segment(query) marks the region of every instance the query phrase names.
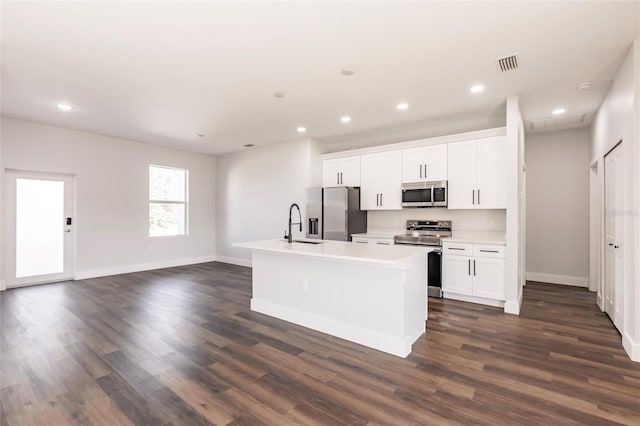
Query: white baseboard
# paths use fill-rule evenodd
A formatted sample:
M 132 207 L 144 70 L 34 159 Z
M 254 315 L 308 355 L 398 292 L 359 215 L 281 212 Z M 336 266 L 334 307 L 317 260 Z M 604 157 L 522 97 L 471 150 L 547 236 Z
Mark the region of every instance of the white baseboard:
M 188 258 L 140 264 L 119 266 L 99 269 L 79 271 L 75 272 L 75 280 L 80 280 L 115 275 L 159 269 L 216 261 L 216 256 L 212 255 L 207 256 Z
M 455 293 L 447 292 L 443 292 L 443 298 L 472 303 L 482 304 L 485 305 L 497 307 L 504 307 L 504 301 L 497 300 L 479 297 L 459 294 Z
M 519 296 L 518 301 L 506 301 L 504 305 L 504 312 L 508 314 L 517 315 L 519 315 L 520 309 L 522 304 L 522 300 L 524 291 L 521 287 L 519 294 Z
M 0 280 L 0 291 L 3 291 L 7 289 L 5 280 Z
M 630 336 L 624 332 L 622 340 L 623 347 L 629 356 L 631 360 L 636 362 L 640 362 L 640 343 L 633 341 Z
M 589 288 L 589 278 L 585 277 L 580 277 L 561 275 L 531 272 L 526 272 L 526 279 L 529 281 L 533 281 L 547 283 L 566 285 L 572 286 L 585 287 Z
M 403 338 L 381 333 L 363 328 L 310 313 L 252 298 L 251 303 L 251 310 L 271 316 L 350 341 L 388 353 L 404 358 L 410 354 L 413 344 L 424 331 L 417 336 L 407 336 Z
M 251 267 L 253 262 L 249 259 L 236 258 L 232 257 L 221 256 L 217 256 L 215 260 L 219 262 L 232 264 L 240 266 Z

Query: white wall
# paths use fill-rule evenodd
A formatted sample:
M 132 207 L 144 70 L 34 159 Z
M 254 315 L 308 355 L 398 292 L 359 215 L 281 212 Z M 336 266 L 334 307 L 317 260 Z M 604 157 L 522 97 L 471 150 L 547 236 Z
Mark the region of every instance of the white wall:
M 640 39 L 636 39 L 620 67 L 610 89 L 602 103 L 591 127 L 591 163 L 598 172 L 597 178 L 591 179 L 590 195 L 598 201 L 592 204 L 593 214 L 599 214 L 601 219 L 600 223 L 591 225 L 591 248 L 598 254 L 592 257 L 601 267 L 591 269 L 596 276 L 592 275 L 592 279 L 598 280 L 598 294 L 601 301 L 604 267 L 601 247 L 602 243 L 601 234 L 603 230 L 602 198 L 604 193 L 604 155 L 622 140 L 624 148 L 625 185 L 624 192 L 624 230 L 623 253 L 624 262 L 623 285 L 623 323 L 621 333 L 623 337 L 623 345 L 633 360 L 640 361 L 640 269 L 638 259 L 640 251 L 640 172 L 638 171 L 640 162 L 640 106 L 638 100 L 640 89 Z
M 234 242 L 239 242 L 283 237 L 288 224 L 289 208 L 292 203 L 299 203 L 304 221 L 305 215 L 306 188 L 319 185 L 319 149 L 316 142 L 311 140 L 302 140 L 250 149 L 218 157 L 216 197 L 217 203 L 217 258 L 225 262 L 249 265 L 251 256 L 249 250 L 231 247 Z M 303 237 L 307 226 L 303 226 L 302 234 L 294 227 L 294 237 Z M 294 222 L 299 218 L 294 210 Z
M 417 209 L 407 209 L 391 211 L 372 211 L 368 212 L 368 232 L 376 232 L 405 233 L 406 220 L 426 220 L 430 219 L 445 220 L 452 220 L 453 231 L 474 231 L 505 232 L 506 226 L 505 222 L 506 218 L 504 209 L 489 210 L 452 210 L 441 208 L 419 208 Z
M 528 280 L 565 284 L 587 286 L 589 273 L 589 161 L 590 137 L 588 128 L 528 134 L 526 142 L 527 186 L 526 268 Z
M 517 95 L 507 99 L 507 112 L 506 116 L 507 140 L 506 156 L 507 160 L 507 198 L 506 221 L 506 248 L 505 271 L 505 301 L 504 312 L 519 315 L 525 279 L 526 227 L 526 169 L 524 148 L 525 144 L 524 126 Z
M 1 133 L 1 161 L 2 171 L 9 169 L 70 174 L 75 175 L 76 227 L 76 276 L 80 278 L 213 260 L 215 256 L 215 180 L 216 158 L 210 155 L 193 153 L 56 127 L 11 119 L 3 117 Z M 163 165 L 189 169 L 190 181 L 189 236 L 183 237 L 148 237 L 148 164 Z M 2 238 L 3 254 L 7 252 L 8 240 Z M 3 230 L 8 226 L 3 215 Z

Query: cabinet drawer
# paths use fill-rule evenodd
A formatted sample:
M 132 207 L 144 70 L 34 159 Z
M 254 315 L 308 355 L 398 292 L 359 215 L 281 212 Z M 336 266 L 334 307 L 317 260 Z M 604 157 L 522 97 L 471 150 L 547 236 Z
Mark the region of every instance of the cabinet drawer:
M 472 256 L 473 251 L 471 244 L 461 243 L 446 243 L 446 241 L 443 245 L 443 253 L 447 255 Z
M 474 244 L 473 249 L 473 256 L 483 258 L 499 258 L 504 259 L 505 257 L 504 246 L 500 245 L 490 245 Z
M 352 237 L 352 242 L 357 243 L 367 244 L 370 242 L 370 238 L 362 237 Z
M 375 238 L 377 239 L 372 239 L 371 242 L 372 243 L 379 245 L 394 245 L 394 241 L 393 238 Z

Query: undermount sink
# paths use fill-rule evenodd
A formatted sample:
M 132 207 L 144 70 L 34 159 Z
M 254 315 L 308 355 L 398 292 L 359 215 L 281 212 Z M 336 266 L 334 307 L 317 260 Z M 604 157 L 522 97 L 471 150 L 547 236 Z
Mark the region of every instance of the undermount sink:
M 323 244 L 323 242 L 321 241 L 316 241 L 298 240 L 293 240 L 294 243 L 298 243 L 316 245 Z M 284 239 L 283 239 L 283 241 L 288 241 Z

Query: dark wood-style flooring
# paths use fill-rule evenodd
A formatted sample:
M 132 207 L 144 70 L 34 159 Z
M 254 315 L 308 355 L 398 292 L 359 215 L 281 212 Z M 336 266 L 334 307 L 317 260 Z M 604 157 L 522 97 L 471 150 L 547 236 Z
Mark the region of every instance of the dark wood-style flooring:
M 12 290 L 1 293 L 1 424 L 6 425 L 181 425 L 392 424 L 575 425 L 640 424 L 640 364 L 630 362 L 620 344 L 620 338 L 607 317 L 596 308 L 594 295 L 583 289 L 533 283 L 526 285 L 521 317 L 506 315 L 499 309 L 448 300 L 430 300 L 428 329 L 405 360 L 250 311 L 251 269 L 220 263 L 205 264 Z

